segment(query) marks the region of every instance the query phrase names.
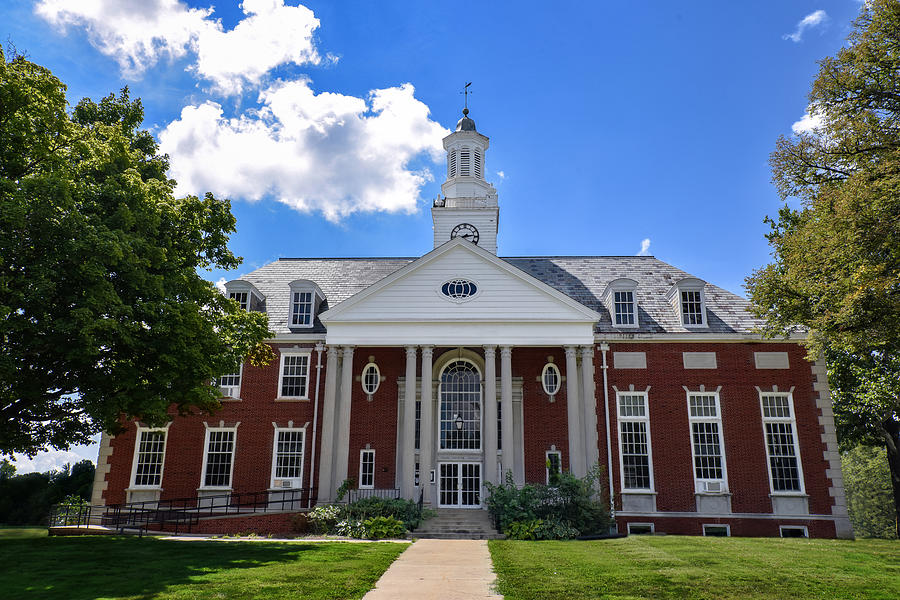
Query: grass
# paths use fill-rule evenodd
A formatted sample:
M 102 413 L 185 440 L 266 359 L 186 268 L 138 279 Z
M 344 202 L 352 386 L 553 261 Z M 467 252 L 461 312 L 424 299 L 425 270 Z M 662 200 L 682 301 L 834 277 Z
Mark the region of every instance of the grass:
M 832 599 L 842 598 L 897 599 L 900 579 L 900 542 L 889 540 L 827 540 L 658 536 L 634 536 L 623 539 L 581 542 L 531 542 L 491 540 L 490 548 L 498 578 L 498 590 L 509 600 L 612 598 L 716 598 L 743 599 L 782 598 L 796 600 L 811 598 Z
M 272 599 L 276 598 L 329 599 L 361 598 L 408 545 L 395 543 L 346 543 L 175 541 L 150 538 L 102 537 L 36 537 L 37 530 L 9 529 L 0 532 L 0 597 L 20 600 L 43 599 L 89 600 L 100 599 Z M 19 535 L 23 531 L 30 531 L 32 535 Z
M 46 527 L 20 526 L 2 526 L 0 529 L 0 541 L 7 539 L 17 539 L 28 538 L 47 537 L 48 531 Z

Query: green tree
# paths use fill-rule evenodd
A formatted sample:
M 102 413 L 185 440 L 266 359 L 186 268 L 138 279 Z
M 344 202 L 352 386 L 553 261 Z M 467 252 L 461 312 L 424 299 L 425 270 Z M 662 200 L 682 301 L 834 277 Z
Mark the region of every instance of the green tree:
M 834 56 L 823 60 L 809 96 L 809 113 L 820 124 L 813 130 L 779 140 L 771 159 L 773 180 L 783 200 L 799 199 L 799 208 L 786 204 L 771 223 L 768 238 L 775 260 L 749 277 L 746 284 L 757 315 L 766 319 L 765 334 L 782 335 L 801 325 L 807 328 L 810 356 L 831 358 L 831 383 L 835 392 L 835 415 L 843 439 L 885 446 L 894 488 L 895 511 L 900 518 L 900 398 L 895 387 L 883 385 L 886 378 L 900 379 L 900 131 L 900 3 L 895 0 L 873 0 L 864 4 L 846 45 Z
M 864 537 L 896 538 L 890 476 L 886 461 L 884 448 L 859 445 L 842 454 L 842 463 L 849 515 L 856 535 Z
M 98 430 L 117 431 L 124 416 L 158 425 L 169 421 L 171 412 L 214 411 L 220 406 L 212 378 L 234 370 L 244 356 L 259 365 L 271 360 L 272 352 L 262 341 L 269 335 L 265 314 L 242 311 L 198 274 L 199 269 L 236 267 L 241 262 L 226 246 L 235 224 L 228 201 L 211 196 L 174 198 L 174 181 L 167 178 L 168 158 L 157 154 L 157 145 L 149 132 L 139 129 L 144 114 L 140 101 L 130 99 L 127 88 L 96 103 L 85 98 L 69 113 L 63 84 L 47 69 L 16 55 L 7 60 L 0 49 L 0 348 L 0 453 L 34 452 L 46 446 L 64 448 L 73 443 L 84 443 Z

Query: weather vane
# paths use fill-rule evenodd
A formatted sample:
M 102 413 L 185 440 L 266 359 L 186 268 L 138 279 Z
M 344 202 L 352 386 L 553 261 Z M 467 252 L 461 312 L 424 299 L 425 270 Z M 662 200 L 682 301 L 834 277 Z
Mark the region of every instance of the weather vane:
M 468 112 L 467 101 L 467 97 L 469 92 L 468 89 L 472 84 L 472 82 L 469 82 L 465 84 L 464 89 L 462 93 L 464 94 L 465 98 L 464 105 L 464 109 L 466 113 Z

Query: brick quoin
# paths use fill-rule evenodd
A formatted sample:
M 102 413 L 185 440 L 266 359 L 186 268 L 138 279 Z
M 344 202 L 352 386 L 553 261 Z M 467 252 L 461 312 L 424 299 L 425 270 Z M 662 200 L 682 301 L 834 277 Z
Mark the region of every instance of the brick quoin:
M 608 388 L 614 491 L 617 496 L 620 484 L 615 385 L 620 391 L 649 389 L 649 405 L 653 467 L 658 511 L 683 513 L 696 511 L 690 435 L 685 387 L 697 392 L 702 384 L 708 392 L 719 388 L 728 483 L 734 513 L 772 514 L 772 505 L 758 388 L 766 390 L 792 391 L 803 476 L 811 515 L 830 515 L 834 500 L 828 493 L 833 483 L 827 476 L 813 375 L 803 347 L 795 343 L 659 343 L 610 342 L 607 357 Z M 232 483 L 234 492 L 257 492 L 270 487 L 274 430 L 273 421 L 285 428 L 290 420 L 299 428 L 308 422 L 304 462 L 304 487 L 310 487 L 313 409 L 317 356 L 311 344 L 274 344 L 274 349 L 301 347 L 310 351 L 309 401 L 278 401 L 279 358 L 266 367 L 244 366 L 240 401 L 225 401 L 217 414 L 174 417 L 168 433 L 161 498 L 194 497 L 201 483 L 205 420 L 211 426 L 240 424 L 237 430 Z M 360 450 L 368 446 L 376 451 L 375 488 L 395 488 L 397 477 L 398 378 L 405 376 L 406 359 L 403 347 L 358 347 L 354 350 L 347 477 L 358 480 Z M 512 354 L 512 376 L 523 380 L 523 420 L 525 481 L 545 483 L 545 454 L 553 445 L 561 453 L 564 470 L 569 468 L 566 382 L 551 401 L 538 379 L 550 356 L 564 377 L 578 376 L 567 372 L 563 347 L 514 347 Z M 108 504 L 124 502 L 131 475 L 135 438 L 133 423 L 110 442 L 113 449 L 104 500 Z M 813 537 L 835 537 L 835 524 L 829 520 L 754 519 L 734 517 L 718 519 L 731 526 L 732 535 L 779 536 L 779 524 L 805 524 Z M 627 522 L 653 522 L 659 532 L 702 535 L 702 525 L 719 521 L 702 517 L 628 517 L 616 519 L 623 532 Z M 594 344 L 594 358 L 600 465 L 607 470 L 602 353 Z M 372 355 L 384 378 L 371 400 L 364 392 L 358 378 Z M 682 352 L 717 352 L 717 369 L 683 369 Z M 753 352 L 788 352 L 790 369 L 756 369 Z M 647 369 L 615 369 L 613 352 L 646 352 Z M 320 371 L 317 460 L 320 454 L 326 362 L 324 351 Z M 218 519 L 221 532 L 253 529 L 237 520 Z M 434 348 L 433 362 L 455 348 Z M 417 371 L 421 373 L 421 351 L 417 356 Z M 482 348 L 470 348 L 483 357 Z M 501 371 L 498 351 L 497 376 Z

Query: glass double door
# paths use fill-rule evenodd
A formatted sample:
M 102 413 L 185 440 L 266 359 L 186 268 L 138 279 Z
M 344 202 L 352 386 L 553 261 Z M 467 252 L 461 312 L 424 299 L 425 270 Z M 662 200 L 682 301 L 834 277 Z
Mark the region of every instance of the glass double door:
M 439 506 L 443 508 L 478 508 L 482 505 L 480 495 L 481 489 L 481 463 L 465 462 L 441 462 L 439 466 Z

